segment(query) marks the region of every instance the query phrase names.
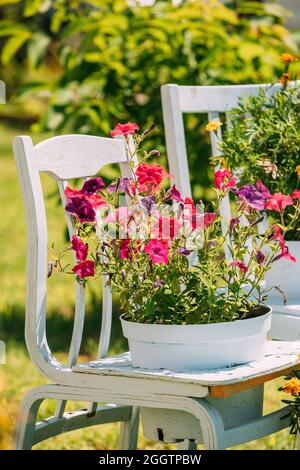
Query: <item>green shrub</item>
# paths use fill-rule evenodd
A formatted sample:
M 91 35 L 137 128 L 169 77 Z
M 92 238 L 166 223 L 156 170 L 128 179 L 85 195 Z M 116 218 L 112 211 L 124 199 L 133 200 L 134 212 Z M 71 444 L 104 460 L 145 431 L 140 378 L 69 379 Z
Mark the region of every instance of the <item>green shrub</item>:
M 55 132 L 73 132 L 97 134 L 107 134 L 117 121 L 136 121 L 145 128 L 154 121 L 158 126 L 158 133 L 162 131 L 162 117 L 160 97 L 160 86 L 165 83 L 204 85 L 272 81 L 280 66 L 279 53 L 295 47 L 292 36 L 282 25 L 283 10 L 277 6 L 255 2 L 237 2 L 240 8 L 236 10 L 225 6 L 219 0 L 185 0 L 178 6 L 173 6 L 172 1 L 156 1 L 152 7 L 129 6 L 138 2 L 121 0 L 91 0 L 87 1 L 45 0 L 3 0 L 1 3 L 5 19 L 0 22 L 1 60 L 5 66 L 4 77 L 9 84 L 9 90 L 19 101 L 39 96 L 49 105 L 41 115 L 38 128 Z M 190 116 L 185 121 L 190 134 L 188 143 L 192 177 L 193 181 L 208 186 L 209 178 L 207 167 L 209 152 L 206 144 L 200 143 L 202 120 L 197 116 Z M 195 186 L 195 196 L 203 196 L 199 187 Z M 161 146 L 162 138 L 161 133 L 154 143 Z

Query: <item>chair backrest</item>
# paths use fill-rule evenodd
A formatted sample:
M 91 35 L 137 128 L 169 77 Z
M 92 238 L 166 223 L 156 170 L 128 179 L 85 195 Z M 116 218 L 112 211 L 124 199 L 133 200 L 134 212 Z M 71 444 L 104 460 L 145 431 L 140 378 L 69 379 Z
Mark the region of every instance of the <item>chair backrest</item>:
M 168 160 L 170 173 L 174 176 L 174 182 L 183 196 L 191 197 L 191 188 L 183 116 L 184 113 L 199 113 L 208 115 L 208 121 L 216 120 L 220 120 L 220 115 L 225 113 L 226 119 L 226 127 L 230 129 L 231 121 L 231 110 L 238 105 L 241 97 L 246 96 L 257 96 L 262 89 L 271 96 L 275 94 L 282 87 L 279 83 L 272 86 L 268 84 L 246 85 L 210 86 L 181 86 L 174 84 L 166 84 L 161 87 L 161 91 L 163 115 Z M 222 140 L 221 126 L 216 132 L 210 132 L 210 136 L 212 155 L 215 157 L 221 156 L 220 143 Z M 222 227 L 223 233 L 227 233 L 227 221 L 231 216 L 230 202 L 229 196 L 223 200 L 220 211 L 223 218 Z M 300 84 L 300 81 L 296 82 L 292 82 L 291 85 Z M 229 250 L 225 257 L 230 258 Z
M 129 167 L 125 143 L 123 140 L 84 135 L 64 135 L 45 140 L 34 146 L 29 136 L 20 136 L 15 138 L 13 143 L 14 153 L 21 184 L 26 212 L 27 226 L 27 289 L 25 335 L 28 350 L 33 360 L 44 373 L 53 380 L 57 380 L 59 373 L 69 369 L 75 364 L 79 353 L 82 337 L 84 322 L 84 311 L 85 301 L 84 288 L 76 282 L 76 304 L 73 331 L 69 352 L 67 367 L 59 363 L 52 355 L 47 343 L 46 332 L 46 293 L 47 271 L 47 228 L 45 208 L 41 183 L 40 173 L 46 173 L 57 181 L 62 201 L 65 205 L 64 192 L 68 179 L 91 177 L 98 173 L 105 164 L 118 163 L 123 177 L 131 177 L 132 173 Z M 105 356 L 109 346 L 111 324 L 112 306 L 111 293 L 104 279 L 103 284 L 103 307 L 99 349 L 99 357 Z M 67 220 L 70 236 L 72 233 L 72 224 L 67 215 Z
M 162 104 L 168 160 L 170 172 L 174 175 L 175 183 L 184 196 L 191 196 L 191 190 L 183 117 L 183 113 L 199 113 L 208 115 L 208 121 L 220 119 L 220 113 L 225 113 L 226 117 L 226 126 L 230 127 L 231 118 L 230 111 L 237 106 L 241 97 L 246 96 L 257 96 L 260 90 L 266 91 L 270 96 L 276 93 L 281 87 L 280 83 L 272 86 L 267 84 L 247 85 L 211 86 L 180 86 L 172 84 L 166 84 L 161 87 Z M 219 144 L 222 140 L 222 133 L 220 127 L 217 132 L 217 137 L 214 132 L 210 132 L 211 147 L 213 156 L 221 156 Z

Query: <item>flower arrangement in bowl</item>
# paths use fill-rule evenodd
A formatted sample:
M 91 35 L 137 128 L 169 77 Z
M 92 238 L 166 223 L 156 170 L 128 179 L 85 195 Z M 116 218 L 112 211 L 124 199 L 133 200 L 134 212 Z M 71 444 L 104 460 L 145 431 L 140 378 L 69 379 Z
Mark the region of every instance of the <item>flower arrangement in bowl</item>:
M 282 194 L 289 194 L 300 195 L 300 87 L 299 82 L 291 82 L 292 76 L 289 66 L 298 59 L 289 53 L 285 53 L 280 56 L 284 66 L 283 73 L 279 80 L 281 86 L 275 93 L 273 85 L 265 90 L 261 90 L 257 96 L 250 96 L 242 97 L 237 108 L 232 110 L 231 117 L 231 127 L 223 132 L 223 141 L 220 145 L 222 156 L 216 159 L 229 168 L 234 168 L 241 184 L 251 183 L 255 184 L 257 180 L 261 180 L 273 194 L 273 202 L 268 208 L 268 217 L 271 224 L 284 224 L 288 229 L 286 233 L 287 246 L 300 261 L 300 226 L 299 221 L 295 224 L 289 225 L 293 211 L 291 198 L 282 199 Z M 274 266 L 267 276 L 266 281 L 269 285 L 277 284 L 283 288 L 290 302 L 297 300 L 299 288 L 297 281 L 300 275 L 300 262 L 294 263 L 288 263 L 284 260 Z M 283 213 L 280 204 L 277 203 L 277 199 L 287 206 Z M 279 301 L 274 300 L 275 304 Z
M 298 192 L 292 196 L 273 196 L 261 182 L 239 186 L 236 177 L 226 169 L 220 169 L 215 174 L 216 199 L 212 202 L 209 210 L 205 210 L 201 200 L 197 205 L 191 198 L 183 198 L 175 186 L 165 187 L 169 176 L 162 166 L 152 161 L 158 155 L 158 151 L 143 152 L 141 144 L 148 132 L 138 133 L 136 124 L 117 125 L 111 135 L 122 134 L 128 147 L 134 146 L 134 154 L 142 157 L 139 164 L 134 164 L 134 158 L 129 162 L 132 172 L 132 178 L 118 178 L 106 187 L 100 176 L 85 181 L 81 189 L 66 188 L 66 210 L 71 216 L 74 228 L 71 248 L 75 253 L 77 262 L 71 271 L 63 262 L 64 252 L 60 254 L 54 265 L 61 271 L 75 275 L 81 284 L 105 274 L 110 286 L 118 293 L 123 314 L 121 319 L 124 336 L 128 338 L 133 365 L 146 368 L 167 368 L 171 370 L 211 368 L 249 362 L 263 355 L 267 332 L 270 327 L 270 308 L 265 305 L 268 291 L 263 286 L 264 276 L 273 264 L 282 258 L 294 261 L 285 244 L 284 235 L 296 222 L 300 211 Z M 264 217 L 264 212 L 272 209 L 277 203 L 282 217 L 282 223 L 271 226 L 260 234 L 257 227 Z M 221 205 L 230 192 L 235 201 L 235 212 L 229 221 L 219 215 Z M 284 221 L 287 207 L 291 215 L 287 225 Z

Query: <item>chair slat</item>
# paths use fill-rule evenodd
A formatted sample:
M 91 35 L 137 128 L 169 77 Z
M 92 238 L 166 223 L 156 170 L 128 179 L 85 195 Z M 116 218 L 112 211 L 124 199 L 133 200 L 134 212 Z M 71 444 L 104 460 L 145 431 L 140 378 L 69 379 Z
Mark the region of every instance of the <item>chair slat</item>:
M 121 140 L 85 135 L 66 135 L 48 139 L 34 146 L 34 152 L 36 159 L 36 163 L 39 171 L 49 173 L 53 178 L 66 180 L 76 178 L 81 178 L 91 176 L 97 174 L 101 168 L 107 164 L 126 162 L 127 158 L 126 152 L 124 144 Z
M 276 84 L 272 87 L 267 84 L 262 84 L 258 85 L 239 85 L 217 86 L 179 86 L 178 95 L 179 93 L 179 108 L 182 113 L 196 113 L 221 112 L 227 112 L 238 105 L 239 100 L 241 96 L 250 95 L 248 96 L 258 95 L 260 89 L 267 90 L 270 95 L 276 92 L 281 86 L 280 84 Z M 166 85 L 170 87 L 175 85 Z

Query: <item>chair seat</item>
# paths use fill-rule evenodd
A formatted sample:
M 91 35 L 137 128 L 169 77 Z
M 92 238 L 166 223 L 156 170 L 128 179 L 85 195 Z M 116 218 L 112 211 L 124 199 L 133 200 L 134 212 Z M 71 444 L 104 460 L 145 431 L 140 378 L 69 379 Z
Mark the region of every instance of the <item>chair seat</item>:
M 290 315 L 295 317 L 299 317 L 299 321 L 300 319 L 300 304 L 299 300 L 294 300 L 292 299 L 285 305 L 281 302 L 272 301 L 268 302 L 272 308 L 273 313 L 284 314 Z
M 132 366 L 131 360 L 129 352 L 107 358 L 101 360 L 78 364 L 73 366 L 72 370 L 77 373 L 83 373 L 149 379 L 157 379 L 163 381 L 168 381 L 198 385 L 209 387 L 212 396 L 225 396 L 240 390 L 249 388 L 255 384 L 263 383 L 276 377 L 283 375 L 294 369 L 300 369 L 300 341 L 267 341 L 266 353 L 264 357 L 251 363 L 224 368 L 211 370 L 184 370 L 180 372 L 174 372 L 163 369 L 157 370 L 137 368 Z M 240 385 L 237 389 L 236 386 Z

